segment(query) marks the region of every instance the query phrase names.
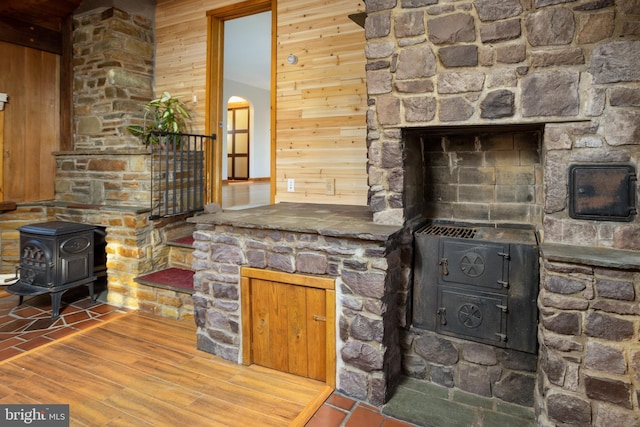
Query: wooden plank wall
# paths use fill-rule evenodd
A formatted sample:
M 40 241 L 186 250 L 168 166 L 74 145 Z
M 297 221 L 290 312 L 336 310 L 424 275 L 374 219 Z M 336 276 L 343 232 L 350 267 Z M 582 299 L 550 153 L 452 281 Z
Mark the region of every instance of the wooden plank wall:
M 277 201 L 295 201 L 348 204 L 366 204 L 367 187 L 366 166 L 366 86 L 365 81 L 364 30 L 349 19 L 347 15 L 364 10 L 364 3 L 353 0 L 332 1 L 283 0 L 278 2 L 277 64 L 277 108 L 276 163 Z M 286 192 L 288 178 L 295 179 L 295 193 Z M 286 60 L 289 53 L 298 56 L 297 65 L 289 65 Z M 327 195 L 328 188 L 335 180 L 335 195 Z
M 367 205 L 366 142 L 366 85 L 365 81 L 364 30 L 349 19 L 346 15 L 364 11 L 364 2 L 360 0 L 277 0 L 276 103 L 276 202 L 284 201 L 314 203 Z M 195 94 L 199 102 L 194 106 L 196 131 L 203 132 L 205 111 L 207 11 L 238 3 L 234 0 L 211 2 L 196 0 L 158 0 L 156 12 L 156 92 L 168 91 L 183 99 L 192 100 Z M 290 66 L 285 59 L 292 53 L 298 56 L 299 62 Z M 295 179 L 295 192 L 287 192 L 287 179 Z M 335 194 L 327 194 L 330 186 L 335 190 Z
M 157 0 L 155 21 L 156 29 L 156 71 L 155 81 L 157 94 L 167 91 L 187 103 L 193 116 L 193 133 L 204 133 L 205 107 L 207 39 L 207 10 L 235 3 L 233 0 L 214 1 L 192 0 Z M 194 94 L 197 98 L 197 103 L 193 103 Z
M 4 111 L 4 139 L 2 184 L 4 196 L 4 200 L 18 202 L 49 200 L 54 198 L 54 182 L 56 167 L 55 159 L 52 153 L 60 150 L 60 128 L 59 87 L 60 57 L 53 54 L 0 41 L 0 56 L 3 60 L 0 69 L 0 92 L 7 93 L 9 99 Z

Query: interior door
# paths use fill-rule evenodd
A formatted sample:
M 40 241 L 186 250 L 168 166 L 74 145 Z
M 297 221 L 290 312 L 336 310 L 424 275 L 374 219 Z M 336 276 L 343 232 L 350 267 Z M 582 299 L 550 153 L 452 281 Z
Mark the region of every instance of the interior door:
M 227 171 L 229 180 L 247 180 L 249 177 L 249 137 L 250 133 L 249 106 L 243 107 L 229 108 L 227 120 Z
M 60 66 L 61 60 L 59 55 L 0 41 L 0 56 L 6 66 L 0 67 L 0 92 L 7 94 L 8 100 L 2 113 L 4 118 L 2 151 L 2 163 L 0 181 L 0 199 L 19 203 L 54 199 L 55 192 L 56 160 L 52 153 L 61 150 L 60 120 Z

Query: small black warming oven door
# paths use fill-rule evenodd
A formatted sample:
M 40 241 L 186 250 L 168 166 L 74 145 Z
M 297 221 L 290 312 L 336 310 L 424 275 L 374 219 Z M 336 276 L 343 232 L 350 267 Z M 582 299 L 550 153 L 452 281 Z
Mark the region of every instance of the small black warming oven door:
M 431 224 L 415 232 L 415 264 L 413 298 L 413 326 L 460 338 L 532 353 L 536 353 L 537 306 L 538 280 L 539 276 L 537 244 L 533 230 L 486 227 L 465 227 Z

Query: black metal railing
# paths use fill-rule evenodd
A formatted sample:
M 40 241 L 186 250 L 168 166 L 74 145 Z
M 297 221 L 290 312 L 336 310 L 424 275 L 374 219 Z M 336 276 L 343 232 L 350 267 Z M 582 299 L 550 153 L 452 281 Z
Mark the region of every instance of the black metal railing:
M 205 201 L 205 156 L 207 152 L 213 152 L 213 143 L 216 138 L 215 134 L 208 136 L 204 135 L 169 133 L 157 133 L 160 143 L 151 146 L 151 219 L 193 213 L 203 210 Z M 208 143 L 210 150 L 206 149 Z

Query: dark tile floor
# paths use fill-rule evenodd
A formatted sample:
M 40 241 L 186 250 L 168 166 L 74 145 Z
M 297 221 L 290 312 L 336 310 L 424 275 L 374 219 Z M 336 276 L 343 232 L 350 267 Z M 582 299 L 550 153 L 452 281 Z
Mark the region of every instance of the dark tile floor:
M 94 326 L 125 313 L 126 311 L 101 302 L 92 302 L 85 287 L 67 291 L 63 296 L 60 308 L 60 316 L 55 319 L 51 319 L 51 299 L 49 294 L 45 294 L 34 297 L 25 297 L 22 305 L 18 305 L 19 297 L 8 293 L 0 287 L 0 361 L 8 359 L 32 349 L 49 343 L 74 333 Z
M 0 363 L 43 345 L 47 345 L 57 340 L 88 328 L 94 327 L 114 317 L 125 314 L 127 310 L 112 306 L 100 301 L 92 302 L 87 293 L 87 288 L 82 287 L 68 291 L 63 295 L 59 318 L 51 319 L 51 300 L 48 294 L 25 299 L 22 305 L 18 306 L 18 296 L 9 294 L 0 287 Z M 308 427 L 409 427 L 414 425 L 381 414 L 380 409 L 344 396 L 337 393 L 332 394 L 307 424 Z

